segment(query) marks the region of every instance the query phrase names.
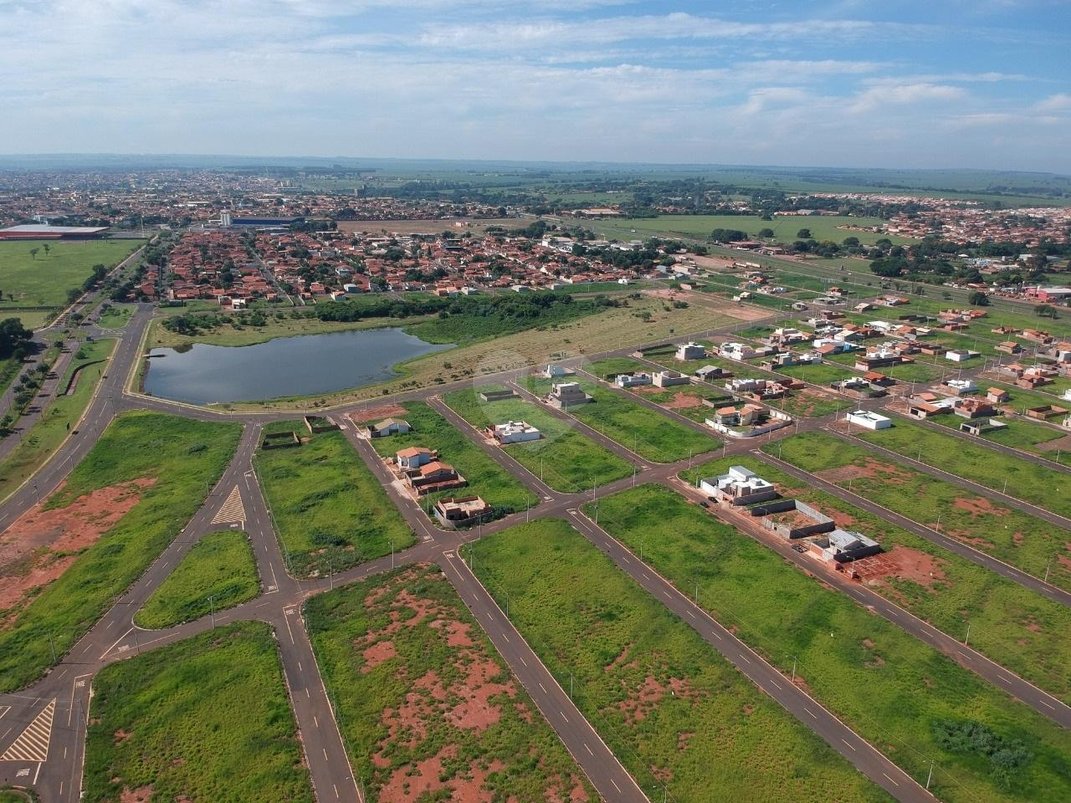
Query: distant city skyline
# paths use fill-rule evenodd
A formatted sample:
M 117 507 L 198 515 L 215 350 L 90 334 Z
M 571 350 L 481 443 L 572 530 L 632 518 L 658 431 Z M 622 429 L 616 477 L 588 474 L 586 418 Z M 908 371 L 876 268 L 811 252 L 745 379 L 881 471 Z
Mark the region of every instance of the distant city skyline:
M 162 153 L 464 159 L 1034 170 L 1071 173 L 1068 127 L 1071 122 L 1071 5 L 1061 0 L 834 1 L 638 2 L 627 0 L 551 0 L 533 5 L 515 0 L 337 0 L 238 0 L 234 2 L 118 0 L 89 4 L 58 0 L 0 0 L 0 153 Z

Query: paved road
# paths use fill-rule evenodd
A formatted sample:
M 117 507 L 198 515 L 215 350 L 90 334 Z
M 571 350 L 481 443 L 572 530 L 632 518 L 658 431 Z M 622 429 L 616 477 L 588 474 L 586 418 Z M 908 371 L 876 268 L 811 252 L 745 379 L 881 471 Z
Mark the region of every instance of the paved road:
M 652 596 L 676 614 L 759 688 L 825 741 L 863 774 L 901 801 L 930 801 L 934 799 L 920 784 L 777 670 L 608 533 L 577 510 L 569 520 L 588 540 L 612 559 L 616 565 Z

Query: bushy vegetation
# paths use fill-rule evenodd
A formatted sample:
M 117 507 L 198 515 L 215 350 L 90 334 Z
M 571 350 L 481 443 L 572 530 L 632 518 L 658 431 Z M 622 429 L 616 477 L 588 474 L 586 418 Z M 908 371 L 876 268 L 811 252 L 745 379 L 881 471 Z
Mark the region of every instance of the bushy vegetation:
M 562 520 L 544 520 L 483 539 L 464 551 L 473 555 L 478 576 L 503 606 L 508 593 L 510 618 L 565 689 L 571 688 L 577 705 L 652 800 L 706 800 L 715 789 L 720 800 L 885 800 L 885 794 L 859 774 L 817 737 L 746 680 L 687 625 L 644 592 Z
M 439 778 L 443 783 L 466 776 L 476 766 L 502 765 L 489 773 L 483 787 L 496 799 L 542 800 L 554 788 L 558 799 L 569 799 L 574 788 L 591 800 L 595 794 L 521 686 L 513 678 L 456 593 L 436 566 L 418 566 L 312 598 L 305 609 L 310 634 L 354 769 L 372 799 L 386 799 L 383 787 L 412 773 L 417 764 L 451 750 Z M 488 697 L 486 710 L 496 711 L 487 728 L 464 727 L 459 721 L 475 681 L 509 685 Z M 399 710 L 426 707 L 427 711 L 398 734 L 392 730 L 390 716 Z M 388 659 L 373 662 L 372 656 L 386 645 Z M 440 683 L 443 695 L 433 696 Z M 479 672 L 477 664 L 491 665 Z
M 700 605 L 788 676 L 792 671 L 807 684 L 808 692 L 921 782 L 926 778 L 931 757 L 936 759 L 933 788 L 945 800 L 1060 799 L 1071 789 L 1071 738 L 1063 729 L 995 689 L 964 667 L 914 638 L 895 625 L 872 614 L 839 591 L 819 583 L 755 541 L 712 518 L 710 514 L 662 486 L 645 486 L 599 500 L 599 523 L 688 595 L 695 594 Z M 934 723 L 968 715 L 1005 739 L 1026 744 L 1035 758 L 1004 779 L 995 778 L 988 764 L 943 749 L 933 734 Z
M 91 491 L 141 479 L 153 480 L 153 485 L 142 490 L 139 503 L 93 545 L 82 552 L 66 572 L 19 611 L 9 611 L 6 623 L 0 629 L 0 690 L 8 691 L 30 682 L 52 663 L 53 647 L 58 658 L 88 630 L 114 598 L 143 573 L 194 514 L 229 462 L 241 434 L 239 425 L 202 422 L 157 413 L 133 412 L 117 417 L 69 477 L 64 487 L 46 502 L 48 508 L 63 507 Z
M 245 533 L 233 530 L 206 534 L 190 551 L 159 587 L 155 590 L 135 617 L 136 624 L 148 628 L 162 628 L 208 615 L 212 612 L 231 607 L 256 596 L 260 587 L 252 550 Z
M 273 636 L 267 624 L 241 623 L 155 650 L 105 668 L 95 677 L 86 748 L 84 785 L 86 801 L 121 801 L 137 789 L 157 800 L 314 801 L 282 675 Z
M 262 487 L 267 498 L 290 571 L 297 576 L 325 575 L 383 555 L 413 544 L 414 536 L 378 481 L 340 431 L 336 430 L 310 436 L 300 448 L 259 450 L 255 462 Z M 272 424 L 266 431 L 297 431 L 304 435 L 307 431 L 300 420 Z

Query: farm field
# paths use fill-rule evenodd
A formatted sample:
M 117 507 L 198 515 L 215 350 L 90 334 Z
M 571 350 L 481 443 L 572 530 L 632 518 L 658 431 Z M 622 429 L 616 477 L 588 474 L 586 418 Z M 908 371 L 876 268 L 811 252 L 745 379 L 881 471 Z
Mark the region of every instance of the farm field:
M 109 269 L 143 244 L 135 240 L 102 240 L 75 242 L 49 242 L 47 254 L 44 241 L 14 241 L 0 242 L 0 273 L 3 277 L 3 298 L 0 302 L 0 317 L 21 316 L 17 309 L 21 307 L 49 307 L 60 308 L 66 306 L 68 290 L 80 288 L 85 280 L 92 275 L 94 264 L 105 264 Z M 36 257 L 30 254 L 31 249 L 38 249 Z M 24 320 L 24 325 L 31 325 Z
M 474 557 L 478 577 L 501 603 L 508 593 L 510 618 L 561 684 L 573 688 L 574 701 L 652 800 L 703 800 L 715 789 L 719 799 L 820 801 L 829 800 L 886 800 L 885 796 L 827 746 L 755 688 L 686 625 L 648 595 L 562 520 L 544 520 L 487 537 L 464 550 Z
M 86 801 L 201 800 L 314 801 L 271 630 L 262 623 L 242 623 L 204 634 L 104 668 L 95 678 L 86 747 L 84 786 Z
M 906 420 L 897 419 L 895 426 L 889 429 L 858 434 L 860 438 L 924 463 L 972 480 L 991 489 L 1002 491 L 1006 487 L 1006 493 L 1062 516 L 1071 516 L 1071 478 L 1059 471 L 1034 464 L 1024 459 L 1005 455 L 945 434 L 921 427 Z
M 235 529 L 206 534 L 189 552 L 134 616 L 134 623 L 143 628 L 163 628 L 202 617 L 253 598 L 259 593 L 260 585 L 251 545 L 246 534 Z
M 303 437 L 302 446 L 291 448 L 258 449 L 254 462 L 290 571 L 296 576 L 323 576 L 389 553 L 410 546 L 416 539 L 378 481 L 340 430 L 335 430 L 309 436 L 304 422 L 298 420 L 273 423 L 265 428 L 265 433 L 292 431 Z
M 1049 582 L 1071 591 L 1071 561 L 1064 557 L 1066 535 L 1043 521 L 872 453 L 863 447 L 821 432 L 808 432 L 789 438 L 766 450 L 823 479 L 847 487 L 870 500 L 966 543 L 1037 577 L 1043 577 L 1048 569 Z M 947 469 L 954 456 L 950 451 L 941 467 Z M 902 425 L 898 418 L 894 431 Z
M 815 489 L 768 464 L 746 456 L 716 460 L 680 475 L 692 485 L 700 478 L 725 473 L 731 465 L 743 465 L 776 485 L 783 496 L 799 499 L 823 511 L 844 528 L 857 530 L 881 542 L 890 561 L 900 568 L 898 572 L 864 579 L 867 587 L 948 634 L 961 638 L 971 626 L 970 646 L 1061 699 L 1071 700 L 1071 669 L 1065 657 L 1071 652 L 1071 610 L 831 495 Z M 906 498 L 897 511 L 910 510 Z M 815 564 L 815 572 L 819 577 L 826 573 Z M 764 450 L 776 454 L 779 449 L 770 447 Z
M 405 412 L 395 416 L 406 420 L 413 428 L 412 433 L 370 439 L 370 444 L 382 457 L 393 457 L 399 450 L 412 446 L 421 446 L 438 452 L 442 460 L 454 466 L 469 484 L 464 488 L 430 494 L 423 498 L 421 504 L 425 509 L 442 497 L 479 495 L 489 504 L 506 512 L 522 510 L 530 503 L 535 505 L 539 501 L 522 484 L 485 454 L 464 434 L 453 427 L 437 412 L 426 404 L 414 402 L 405 404 Z
M 752 239 L 757 239 L 759 231 L 765 228 L 773 229 L 776 242 L 791 243 L 798 239 L 797 232 L 806 227 L 818 241 L 831 240 L 839 243 L 849 236 L 857 237 L 862 244 L 872 244 L 879 239 L 888 238 L 896 244 L 914 242 L 910 239 L 873 232 L 842 228 L 846 226 L 871 227 L 884 225 L 885 221 L 875 218 L 836 216 L 777 216 L 771 221 L 763 221 L 759 215 L 661 215 L 654 218 L 639 218 L 616 221 L 598 220 L 591 224 L 596 231 L 625 240 L 654 236 L 659 234 L 680 235 L 703 240 L 716 228 L 744 230 Z
M 712 436 L 696 431 L 685 425 L 651 410 L 624 394 L 608 388 L 604 385 L 581 377 L 571 377 L 569 381 L 576 381 L 595 400 L 591 403 L 572 408 L 567 412 L 597 431 L 648 460 L 665 463 L 685 458 L 694 453 L 708 452 L 720 446 L 721 442 Z M 532 391 L 544 395 L 550 392 L 552 383 L 548 380 L 538 380 L 533 383 Z
M 0 628 L 0 689 L 7 691 L 26 684 L 52 663 L 65 652 L 96 621 L 114 597 L 142 574 L 196 511 L 225 468 L 239 442 L 239 425 L 199 422 L 156 413 L 132 412 L 117 417 L 59 490 L 43 504 L 32 508 L 3 534 L 0 543 L 6 558 L 4 596 L 5 619 Z M 32 558 L 19 557 L 27 549 L 32 550 Z
M 312 598 L 305 609 L 310 635 L 353 767 L 371 800 L 507 800 L 597 800 L 593 789 L 437 567 L 419 565 Z
M 569 422 L 555 417 L 537 405 L 517 398 L 490 402 L 480 402 L 475 389 L 447 393 L 443 398 L 447 405 L 475 427 L 481 428 L 511 420 L 524 420 L 539 429 L 544 437 L 538 441 L 509 445 L 506 452 L 557 491 L 576 492 L 590 488 L 593 481 L 602 484 L 627 476 L 632 470 L 632 466 L 612 452 L 571 427 Z
M 77 370 L 77 377 L 71 394 L 59 395 L 6 458 L 0 462 L 0 499 L 6 498 L 45 463 L 76 426 L 84 413 L 107 367 L 107 363 L 115 344 L 115 340 L 103 339 L 81 345 L 63 378 L 61 387 L 67 385 Z
M 943 800 L 1060 799 L 1071 789 L 1067 768 L 1071 739 L 1064 730 L 1009 698 L 951 660 L 784 562 L 781 558 L 663 486 L 644 486 L 600 500 L 599 524 L 639 553 L 642 544 L 644 560 L 687 593 L 695 589 L 699 604 L 788 675 L 795 663 L 795 675 L 812 695 L 922 783 L 927 777 L 931 758 L 935 760 L 932 791 Z M 993 762 L 983 751 L 951 736 L 969 728 L 1008 750 Z

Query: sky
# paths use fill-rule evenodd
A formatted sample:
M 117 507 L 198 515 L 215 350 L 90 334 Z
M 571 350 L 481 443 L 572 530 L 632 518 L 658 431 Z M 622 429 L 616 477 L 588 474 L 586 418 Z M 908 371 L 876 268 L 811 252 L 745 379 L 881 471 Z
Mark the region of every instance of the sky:
M 270 156 L 323 156 L 1034 170 L 1071 173 L 1071 0 L 829 0 L 646 2 L 631 0 L 37 0 L 0 0 L 0 153 L 165 153 Z

